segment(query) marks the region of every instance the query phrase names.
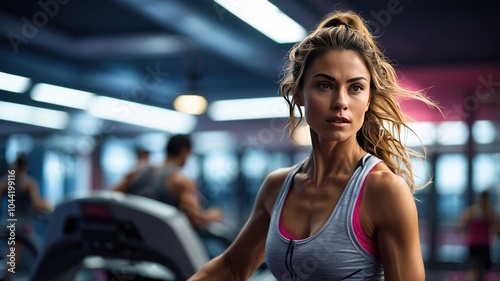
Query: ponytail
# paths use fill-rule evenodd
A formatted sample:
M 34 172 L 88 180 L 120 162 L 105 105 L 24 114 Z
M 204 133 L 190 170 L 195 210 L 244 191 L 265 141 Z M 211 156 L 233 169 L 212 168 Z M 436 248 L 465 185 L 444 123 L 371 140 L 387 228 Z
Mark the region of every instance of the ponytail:
M 373 37 L 367 27 L 367 25 L 363 19 L 352 11 L 344 11 L 342 12 L 334 12 L 327 15 L 324 18 L 316 28 L 313 34 L 326 28 L 333 28 L 341 26 L 354 30 L 360 34 L 363 38 L 374 50 L 379 51 Z

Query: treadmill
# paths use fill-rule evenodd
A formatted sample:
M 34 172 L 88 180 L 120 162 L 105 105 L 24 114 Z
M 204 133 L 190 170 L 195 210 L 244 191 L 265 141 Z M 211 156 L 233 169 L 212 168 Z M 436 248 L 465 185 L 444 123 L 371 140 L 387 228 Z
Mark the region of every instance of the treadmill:
M 174 207 L 162 203 L 148 198 L 109 191 L 100 191 L 89 195 L 66 201 L 58 205 L 52 214 L 43 245 L 31 274 L 29 281 L 66 281 L 91 280 L 100 281 L 121 280 L 148 281 L 166 280 L 185 281 L 209 260 L 206 250 L 184 214 Z M 100 268 L 92 271 L 102 274 L 91 277 L 94 279 L 76 279 L 82 271 L 90 269 Z M 151 275 L 156 271 L 156 277 Z

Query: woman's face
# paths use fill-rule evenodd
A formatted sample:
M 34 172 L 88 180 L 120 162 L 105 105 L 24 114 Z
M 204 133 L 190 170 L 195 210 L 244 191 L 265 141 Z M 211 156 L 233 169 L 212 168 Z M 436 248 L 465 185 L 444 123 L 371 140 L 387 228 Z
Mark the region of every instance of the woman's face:
M 321 137 L 330 141 L 341 142 L 354 137 L 363 124 L 365 112 L 368 110 L 370 98 L 370 82 L 371 76 L 360 55 L 353 51 L 347 50 L 332 50 L 316 57 L 304 74 L 303 86 L 298 99 L 297 104 L 305 108 L 305 118 L 310 127 Z

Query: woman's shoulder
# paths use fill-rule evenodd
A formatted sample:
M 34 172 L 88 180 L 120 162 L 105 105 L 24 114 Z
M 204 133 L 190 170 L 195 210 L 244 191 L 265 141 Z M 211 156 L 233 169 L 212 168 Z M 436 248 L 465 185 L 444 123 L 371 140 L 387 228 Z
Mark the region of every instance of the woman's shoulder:
M 381 162 L 369 173 L 366 179 L 365 192 L 366 197 L 369 201 L 383 205 L 389 203 L 393 200 L 398 200 L 402 197 L 412 196 L 409 186 L 404 179 L 393 172 L 382 162 Z
M 269 173 L 266 177 L 264 183 L 269 183 L 273 185 L 277 183 L 282 183 L 289 174 L 294 171 L 294 169 L 298 166 L 296 165 L 288 167 L 286 167 L 277 169 Z
M 408 185 L 404 179 L 394 173 L 383 163 L 379 163 L 367 176 L 363 198 L 366 199 L 367 207 L 371 210 L 370 213 L 376 214 L 373 219 L 378 220 L 385 220 L 389 216 L 399 213 L 406 208 L 414 208 L 415 204 L 413 196 Z
M 381 162 L 376 165 L 368 175 L 366 179 L 366 189 L 380 193 L 391 192 L 402 189 L 406 191 L 410 191 L 408 185 L 402 177 L 397 175 L 388 168 L 387 165 Z
M 265 206 L 268 211 L 270 211 L 279 192 L 286 178 L 290 173 L 294 171 L 297 166 L 298 165 L 294 165 L 289 167 L 276 169 L 268 174 L 264 180 L 260 189 L 258 198 L 263 201 L 261 203 Z

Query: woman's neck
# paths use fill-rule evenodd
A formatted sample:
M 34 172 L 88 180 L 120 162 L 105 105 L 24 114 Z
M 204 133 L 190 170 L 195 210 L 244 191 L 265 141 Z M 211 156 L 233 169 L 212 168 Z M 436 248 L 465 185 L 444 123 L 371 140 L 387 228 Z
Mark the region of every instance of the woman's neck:
M 317 184 L 323 182 L 330 177 L 338 175 L 350 175 L 354 170 L 358 162 L 366 153 L 356 142 L 351 144 L 343 143 L 332 143 L 320 145 L 314 145 L 310 155 L 304 166 L 304 172 L 308 174 L 312 178 L 314 183 Z

